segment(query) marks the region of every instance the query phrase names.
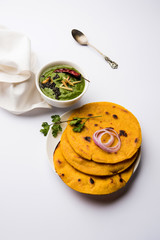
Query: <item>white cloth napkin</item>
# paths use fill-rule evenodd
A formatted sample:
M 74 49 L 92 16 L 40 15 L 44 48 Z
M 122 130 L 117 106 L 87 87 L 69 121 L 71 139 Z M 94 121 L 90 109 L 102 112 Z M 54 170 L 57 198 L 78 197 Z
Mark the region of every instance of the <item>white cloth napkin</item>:
M 26 36 L 21 33 L 15 32 L 8 29 L 4 27 L 0 26 L 0 107 L 5 109 L 15 114 L 21 114 L 25 112 L 29 111 L 35 108 L 51 108 L 41 97 L 36 87 L 35 82 L 36 60 L 35 56 L 31 51 L 31 47 L 30 40 Z

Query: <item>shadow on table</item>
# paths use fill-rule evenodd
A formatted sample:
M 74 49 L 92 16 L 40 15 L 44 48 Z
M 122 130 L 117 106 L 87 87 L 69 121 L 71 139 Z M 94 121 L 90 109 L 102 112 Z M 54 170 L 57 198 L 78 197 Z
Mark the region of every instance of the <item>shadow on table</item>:
M 29 111 L 19 115 L 17 116 L 32 117 L 38 116 L 51 114 L 51 115 L 55 114 L 59 114 L 60 111 L 60 115 L 73 109 L 75 109 L 81 107 L 83 105 L 81 100 L 72 106 L 64 108 L 50 107 L 52 108 L 39 108 L 33 109 Z

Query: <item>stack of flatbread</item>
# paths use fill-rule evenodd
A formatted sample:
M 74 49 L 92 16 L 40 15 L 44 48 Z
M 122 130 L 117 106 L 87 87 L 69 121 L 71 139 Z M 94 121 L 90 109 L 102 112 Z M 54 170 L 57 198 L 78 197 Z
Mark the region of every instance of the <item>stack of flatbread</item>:
M 141 143 L 142 139 L 140 126 L 138 121 L 133 114 L 123 107 L 119 105 L 107 102 L 96 102 L 87 104 L 78 109 L 74 110 L 69 119 L 78 118 L 90 118 L 86 121 L 85 126 L 81 132 L 74 132 L 73 127 L 69 123 L 62 135 L 61 140 L 54 152 L 53 160 L 56 172 L 65 183 L 73 189 L 82 193 L 98 195 L 110 194 L 125 186 L 131 177 L 135 168 L 136 162 L 139 156 Z M 94 133 L 98 130 L 107 128 L 113 129 L 119 136 L 121 143 L 120 149 L 116 152 L 107 152 L 100 148 L 95 142 L 93 138 Z M 107 142 L 110 136 L 106 132 L 102 139 L 103 143 Z M 117 144 L 115 139 L 113 146 Z M 95 116 L 100 116 L 102 117 L 91 118 Z

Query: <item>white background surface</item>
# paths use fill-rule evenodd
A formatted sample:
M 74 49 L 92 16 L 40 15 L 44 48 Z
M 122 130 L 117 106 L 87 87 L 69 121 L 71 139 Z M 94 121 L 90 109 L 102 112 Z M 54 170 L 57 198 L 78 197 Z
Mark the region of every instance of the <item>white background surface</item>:
M 61 60 L 67 60 L 72 61 L 79 65 L 86 73 L 91 82 L 88 92 L 74 108 L 92 101 L 109 101 L 117 103 L 127 108 L 135 114 L 141 124 L 143 137 L 141 164 L 129 188 L 121 197 L 114 199 L 89 197 L 69 189 L 51 169 L 46 154 L 46 139 L 39 132 L 42 121 L 50 121 L 51 114 L 56 113 L 61 114 L 69 109 L 36 110 L 19 116 L 13 115 L 4 110 L 0 109 L 0 234 L 0 240 L 64 239 L 69 240 L 93 239 L 91 240 L 104 239 L 156 240 L 160 239 L 160 229 L 159 225 L 160 213 L 160 170 L 159 132 L 160 112 L 159 108 L 160 98 L 160 76 L 159 71 L 160 67 L 160 1 L 156 0 L 144 1 L 123 1 L 87 0 L 75 1 L 71 0 L 63 1 L 54 0 L 36 1 L 0 0 L 0 24 L 24 33 L 31 39 L 32 49 L 37 55 L 40 67 L 50 61 Z M 73 28 L 79 29 L 86 34 L 90 42 L 119 64 L 119 70 L 112 70 L 102 57 L 91 48 L 78 45 L 72 38 L 70 33 Z

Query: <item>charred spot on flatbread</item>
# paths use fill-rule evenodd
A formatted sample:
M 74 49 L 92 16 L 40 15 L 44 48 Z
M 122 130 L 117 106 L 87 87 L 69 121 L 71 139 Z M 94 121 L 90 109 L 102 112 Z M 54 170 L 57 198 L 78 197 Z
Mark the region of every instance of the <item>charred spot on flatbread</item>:
M 118 119 L 118 116 L 115 114 L 112 115 L 114 119 Z
M 107 130 L 111 130 L 115 128 L 112 127 L 106 127 Z
M 125 130 L 119 130 L 119 136 L 122 136 L 127 137 L 127 132 L 126 134 Z
M 94 182 L 93 178 L 90 178 L 90 183 L 93 184 L 94 184 Z
M 129 112 L 125 109 L 122 109 L 120 110 L 126 113 L 127 113 Z
M 87 141 L 90 142 L 91 142 L 91 137 L 86 136 L 86 137 L 83 138 Z
M 138 141 L 138 138 L 135 138 L 135 143 L 139 142 Z
M 119 181 L 122 183 L 124 181 L 122 177 L 121 178 L 121 174 L 119 174 Z

